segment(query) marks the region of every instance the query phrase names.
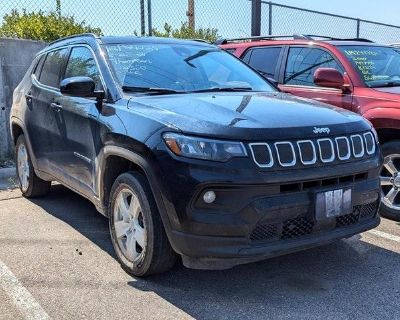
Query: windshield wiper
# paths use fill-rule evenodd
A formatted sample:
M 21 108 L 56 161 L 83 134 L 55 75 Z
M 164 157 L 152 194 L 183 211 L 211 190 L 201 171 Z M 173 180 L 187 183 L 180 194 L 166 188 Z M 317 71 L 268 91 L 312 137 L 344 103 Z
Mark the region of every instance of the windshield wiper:
M 193 93 L 212 92 L 231 92 L 248 91 L 252 91 L 254 90 L 250 87 L 212 87 L 212 88 L 189 91 Z
M 135 92 L 140 93 L 145 92 L 143 93 L 150 92 L 148 93 L 167 94 L 172 94 L 185 93 L 185 92 L 173 90 L 173 89 L 164 88 L 148 87 L 128 86 L 122 86 L 122 90 L 126 92 Z

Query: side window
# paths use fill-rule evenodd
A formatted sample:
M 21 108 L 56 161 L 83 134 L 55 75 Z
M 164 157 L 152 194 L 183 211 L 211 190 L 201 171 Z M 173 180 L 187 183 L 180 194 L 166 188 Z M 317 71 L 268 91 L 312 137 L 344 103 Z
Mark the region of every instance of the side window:
M 259 48 L 252 49 L 252 53 L 249 62 L 250 65 L 264 76 L 266 77 L 275 78 L 275 72 L 276 68 L 279 58 L 281 50 L 281 47 L 261 47 Z
M 63 68 L 68 51 L 68 49 L 63 49 L 54 51 L 48 53 L 46 57 L 41 71 L 39 81 L 43 84 L 55 88 L 59 88 L 61 72 Z
M 94 58 L 91 51 L 85 47 L 74 47 L 71 52 L 67 65 L 64 78 L 74 77 L 79 76 L 84 76 L 92 78 L 96 84 L 96 90 L 100 90 L 102 87 L 100 79 L 100 74 Z
M 250 50 L 247 50 L 243 56 L 241 58 L 245 63 L 249 64 L 249 61 L 253 50 L 252 49 L 248 49 Z
M 336 61 L 332 55 L 324 50 L 315 48 L 298 47 L 290 48 L 285 73 L 284 82 L 285 84 L 306 86 L 315 86 L 313 79 L 314 72 L 319 68 L 323 67 L 328 68 L 333 68 L 344 74 L 344 69 Z
M 42 55 L 38 60 L 35 67 L 34 68 L 32 73 L 35 75 L 36 79 L 39 79 L 40 74 L 43 64 L 45 57 L 45 55 Z

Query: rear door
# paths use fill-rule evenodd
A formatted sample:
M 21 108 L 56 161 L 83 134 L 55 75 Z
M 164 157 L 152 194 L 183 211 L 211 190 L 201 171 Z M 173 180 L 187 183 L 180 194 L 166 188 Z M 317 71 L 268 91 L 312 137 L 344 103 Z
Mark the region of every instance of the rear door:
M 60 76 L 66 60 L 68 49 L 58 49 L 50 52 L 42 56 L 32 76 L 32 85 L 30 90 L 26 95 L 30 114 L 27 118 L 27 125 L 32 148 L 36 158 L 38 169 L 54 175 L 57 170 L 57 159 L 56 154 L 62 147 L 61 142 L 58 138 L 58 123 L 60 120 L 58 110 L 54 106 L 54 101 L 61 96 L 59 90 Z
M 352 97 L 351 93 L 344 93 L 340 89 L 321 87 L 315 85 L 313 80 L 314 72 L 319 68 L 334 68 L 344 75 L 344 69 L 331 53 L 324 49 L 320 48 L 305 46 L 291 46 L 289 50 L 286 61 L 283 75 L 280 80 L 280 90 L 305 98 L 310 98 L 351 110 L 352 108 Z
M 243 61 L 247 63 L 265 77 L 273 79 L 278 81 L 279 69 L 281 64 L 282 56 L 282 46 L 266 46 L 264 47 L 259 47 L 251 48 L 245 52 L 245 53 L 242 57 Z

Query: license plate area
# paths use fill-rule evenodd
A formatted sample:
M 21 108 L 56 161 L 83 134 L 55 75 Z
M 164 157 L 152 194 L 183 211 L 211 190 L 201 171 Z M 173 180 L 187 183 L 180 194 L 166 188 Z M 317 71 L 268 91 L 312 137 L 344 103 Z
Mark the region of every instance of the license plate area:
M 322 220 L 336 217 L 352 213 L 352 188 L 345 188 L 343 189 L 338 189 L 332 190 L 316 193 L 316 199 L 315 208 L 316 220 Z

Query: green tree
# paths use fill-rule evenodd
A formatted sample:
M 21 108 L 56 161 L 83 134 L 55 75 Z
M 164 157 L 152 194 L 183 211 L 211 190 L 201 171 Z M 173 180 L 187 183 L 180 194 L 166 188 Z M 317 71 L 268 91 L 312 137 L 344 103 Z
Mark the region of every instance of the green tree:
M 36 12 L 28 12 L 24 9 L 21 13 L 17 10 L 12 10 L 11 13 L 7 14 L 3 17 L 3 23 L 0 27 L 0 37 L 8 37 L 38 40 L 42 40 L 48 42 L 70 35 L 82 33 L 94 33 L 98 35 L 102 34 L 101 28 L 94 28 L 86 24 L 85 21 L 77 22 L 73 16 L 62 16 L 60 10 L 54 11 L 47 13 L 42 11 Z
M 214 42 L 219 37 L 218 33 L 218 29 L 212 28 L 200 28 L 194 29 L 189 26 L 187 22 L 181 24 L 180 28 L 174 28 L 166 22 L 164 25 L 164 30 L 152 29 L 152 35 L 159 37 L 171 37 L 185 39 L 200 39 L 205 40 L 209 42 Z M 134 33 L 137 35 L 137 32 Z

